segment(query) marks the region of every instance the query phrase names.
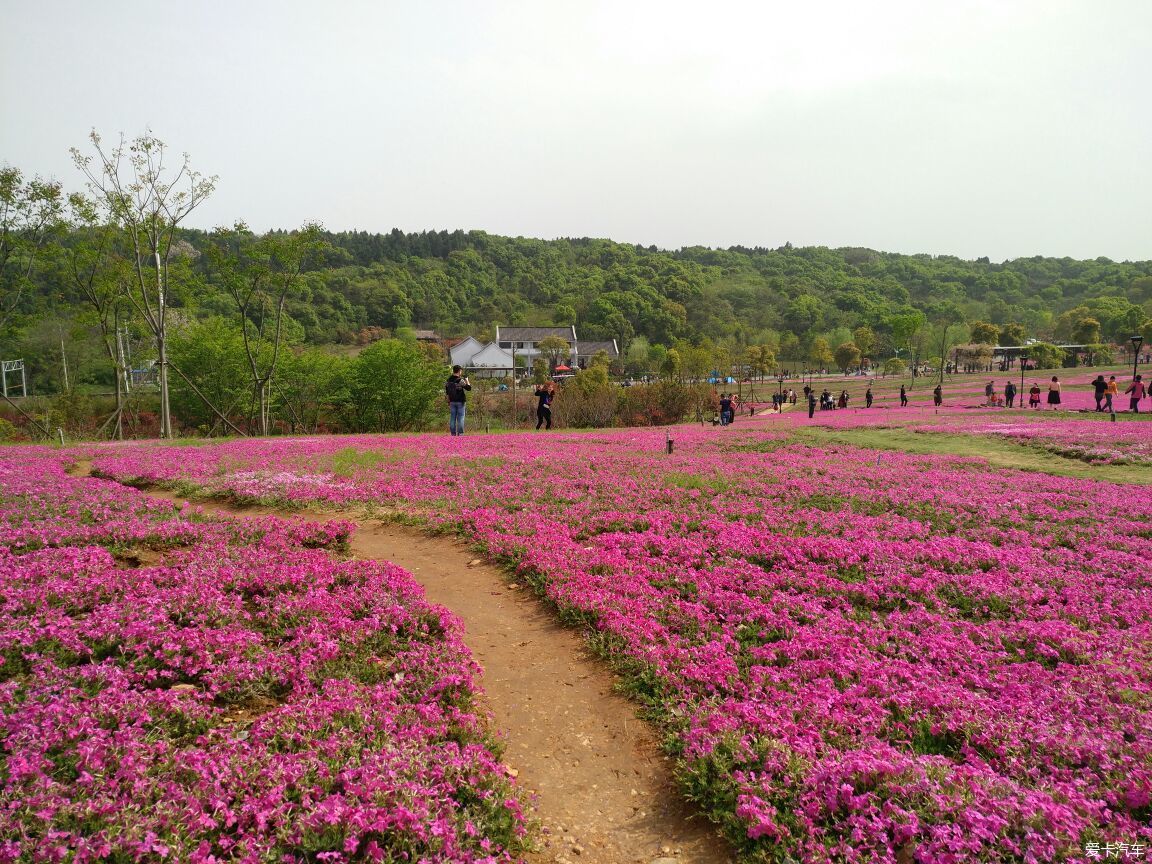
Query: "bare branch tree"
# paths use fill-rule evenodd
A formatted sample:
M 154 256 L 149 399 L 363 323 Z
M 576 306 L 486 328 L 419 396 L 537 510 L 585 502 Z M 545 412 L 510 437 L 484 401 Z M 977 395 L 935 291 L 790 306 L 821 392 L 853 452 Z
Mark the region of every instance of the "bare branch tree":
M 165 166 L 167 146 L 148 132 L 126 143 L 122 135 L 116 147 L 107 150 L 95 130 L 88 136 L 96 155 L 85 155 L 75 148 L 71 151 L 75 165 L 84 175 L 105 219 L 123 231 L 132 267 L 132 280 L 126 294 L 151 331 L 157 348 L 160 395 L 160 434 L 163 439 L 172 437 L 168 382 L 167 315 L 170 287 L 170 266 L 180 223 L 211 194 L 215 187 L 216 177 L 205 177 L 192 169 L 187 153 L 173 175 Z
M 232 227 L 217 229 L 208 250 L 208 259 L 216 271 L 215 275 L 234 302 L 253 387 L 253 403 L 257 411 L 256 427 L 260 435 L 269 435 L 272 388 L 283 342 L 286 303 L 301 274 L 331 247 L 322 238 L 322 227 L 311 222 L 289 235 L 266 235 L 257 239 L 243 222 Z

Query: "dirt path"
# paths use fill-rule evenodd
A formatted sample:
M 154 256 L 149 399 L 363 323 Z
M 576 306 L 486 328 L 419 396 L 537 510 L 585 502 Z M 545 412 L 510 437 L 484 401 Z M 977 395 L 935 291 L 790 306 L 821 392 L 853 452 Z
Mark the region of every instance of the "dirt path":
M 536 795 L 536 815 L 543 825 L 541 851 L 528 859 L 533 862 L 616 864 L 721 864 L 732 860 L 730 851 L 706 820 L 681 801 L 672 781 L 670 761 L 660 754 L 652 728 L 636 717 L 633 705 L 613 692 L 614 677 L 588 653 L 578 632 L 562 627 L 526 586 L 510 582 L 504 573 L 479 561 L 461 540 L 428 537 L 417 530 L 360 519 L 350 547 L 356 558 L 389 560 L 409 571 L 424 587 L 430 600 L 449 608 L 465 622 L 465 642 L 484 670 L 482 683 L 495 726 L 506 735 L 506 763 L 517 771 L 520 784 Z M 257 508 L 238 509 L 218 502 L 197 502 L 208 512 L 240 517 L 275 512 Z M 348 518 L 350 514 L 278 514 L 313 520 Z M 169 500 L 185 500 L 180 496 L 157 490 L 147 494 Z M 86 474 L 91 466 L 81 464 L 75 473 Z

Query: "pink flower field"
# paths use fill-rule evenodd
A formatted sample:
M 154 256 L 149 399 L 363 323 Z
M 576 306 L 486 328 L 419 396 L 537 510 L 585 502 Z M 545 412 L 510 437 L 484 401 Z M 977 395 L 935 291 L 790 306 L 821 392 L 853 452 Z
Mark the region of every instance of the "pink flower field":
M 460 530 L 538 590 L 566 620 L 581 625 L 665 733 L 687 795 L 719 822 L 747 861 L 858 862 L 1072 861 L 1083 860 L 1090 843 L 1152 843 L 1152 498 L 1144 488 L 991 468 L 979 459 L 804 446 L 788 433 L 795 415 L 721 430 L 677 427 L 674 455 L 664 453 L 664 431 L 231 441 L 212 446 L 124 446 L 91 448 L 96 471 L 124 482 L 201 488 L 209 494 L 299 506 L 366 506 L 441 530 Z M 279 674 L 242 662 L 221 676 L 202 671 L 198 694 L 176 696 L 166 689 L 150 697 L 194 705 Z M 206 651 L 215 651 L 216 621 L 199 619 Z M 411 699 L 427 685 L 426 670 L 403 679 Z M 106 567 L 107 552 L 89 547 L 87 563 L 69 567 Z M 54 550 L 14 554 L 22 566 L 36 568 L 36 555 L 73 554 Z M 498 772 L 481 750 L 468 770 Z M 214 730 L 195 739 L 230 747 L 228 735 Z M 436 722 L 456 700 L 432 697 Z M 166 684 L 192 674 L 165 662 Z M 25 615 L 15 632 L 34 642 L 32 619 Z M 352 605 L 365 589 L 355 581 L 343 594 Z M 73 795 L 88 801 L 87 789 L 69 773 Z M 51 780 L 36 780 L 48 797 L 62 794 Z M 271 750 L 284 736 L 260 726 Z M 74 703 L 44 694 L 39 704 Z M 372 693 L 391 694 L 389 677 Z M 138 521 L 160 523 L 145 509 Z
M 390 565 L 341 560 L 333 554 L 347 538 L 350 524 L 303 525 L 272 518 L 243 523 L 212 520 L 106 481 L 69 478 L 60 451 L 9 448 L 0 454 L 0 736 L 0 862 L 513 861 L 527 832 L 515 793 L 474 703 L 476 668 L 460 638 L 460 625 L 446 610 L 430 605 L 408 573 Z

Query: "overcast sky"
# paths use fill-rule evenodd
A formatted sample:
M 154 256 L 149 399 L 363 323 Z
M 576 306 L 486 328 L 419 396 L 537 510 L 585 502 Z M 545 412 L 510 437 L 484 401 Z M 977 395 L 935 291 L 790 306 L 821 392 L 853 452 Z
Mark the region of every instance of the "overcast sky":
M 243 219 L 259 230 L 319 220 L 332 229 L 403 230 L 471 228 L 534 237 L 591 236 L 672 248 L 684 245 L 828 245 L 1001 259 L 1032 255 L 1152 259 L 1152 3 L 1147 0 L 772 0 L 681 2 L 350 0 L 193 0 L 0 0 L 0 162 L 81 185 L 68 153 L 95 127 L 106 139 L 150 130 L 220 184 L 193 222 L 203 228 Z

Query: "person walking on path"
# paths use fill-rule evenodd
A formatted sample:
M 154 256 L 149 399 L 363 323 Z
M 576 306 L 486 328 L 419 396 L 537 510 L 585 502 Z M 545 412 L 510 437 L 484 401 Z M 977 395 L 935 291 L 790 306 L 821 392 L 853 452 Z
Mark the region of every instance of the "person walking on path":
M 1039 408 L 1041 403 L 1041 390 L 1038 384 L 1035 381 L 1029 391 L 1029 407 L 1035 408 Z
M 552 429 L 552 419 L 551 404 L 555 395 L 555 384 L 550 381 L 536 386 L 535 395 L 538 401 L 537 410 L 537 423 L 535 428 L 538 432 L 543 424 L 546 431 Z
M 1125 393 L 1130 395 L 1130 411 L 1133 413 L 1139 413 L 1139 402 L 1145 394 L 1146 388 L 1142 380 L 1142 375 L 1137 374 L 1128 388 L 1126 388 Z
M 1052 376 L 1051 381 L 1048 388 L 1047 403 L 1051 406 L 1053 410 L 1057 410 L 1061 403 L 1061 385 L 1057 376 Z
M 1016 388 L 1013 382 L 1010 381 L 1006 384 L 1004 392 L 1005 404 L 1007 408 L 1013 408 L 1015 399 L 1017 392 Z
M 1094 389 L 1095 409 L 1096 412 L 1103 412 L 1104 410 L 1102 403 L 1104 399 L 1107 387 L 1107 383 L 1101 373 L 1092 383 Z
M 1114 403 L 1113 401 L 1114 397 L 1118 396 L 1118 384 L 1114 375 L 1109 377 L 1104 394 L 1105 404 L 1105 409 L 1107 413 L 1115 413 Z
M 462 375 L 462 368 L 459 364 L 452 367 L 452 373 L 448 378 L 445 385 L 445 392 L 448 400 L 450 412 L 449 423 L 450 434 L 455 437 L 464 434 L 466 397 L 466 392 L 472 389 L 469 379 Z
M 933 390 L 933 398 L 935 407 L 940 407 L 942 404 L 942 387 L 939 383 Z
M 866 391 L 865 398 L 866 408 L 870 408 L 873 403 L 873 394 L 870 386 Z
M 908 404 L 908 400 L 907 393 L 905 385 L 901 384 L 899 393 L 900 405 L 902 407 L 906 407 Z

